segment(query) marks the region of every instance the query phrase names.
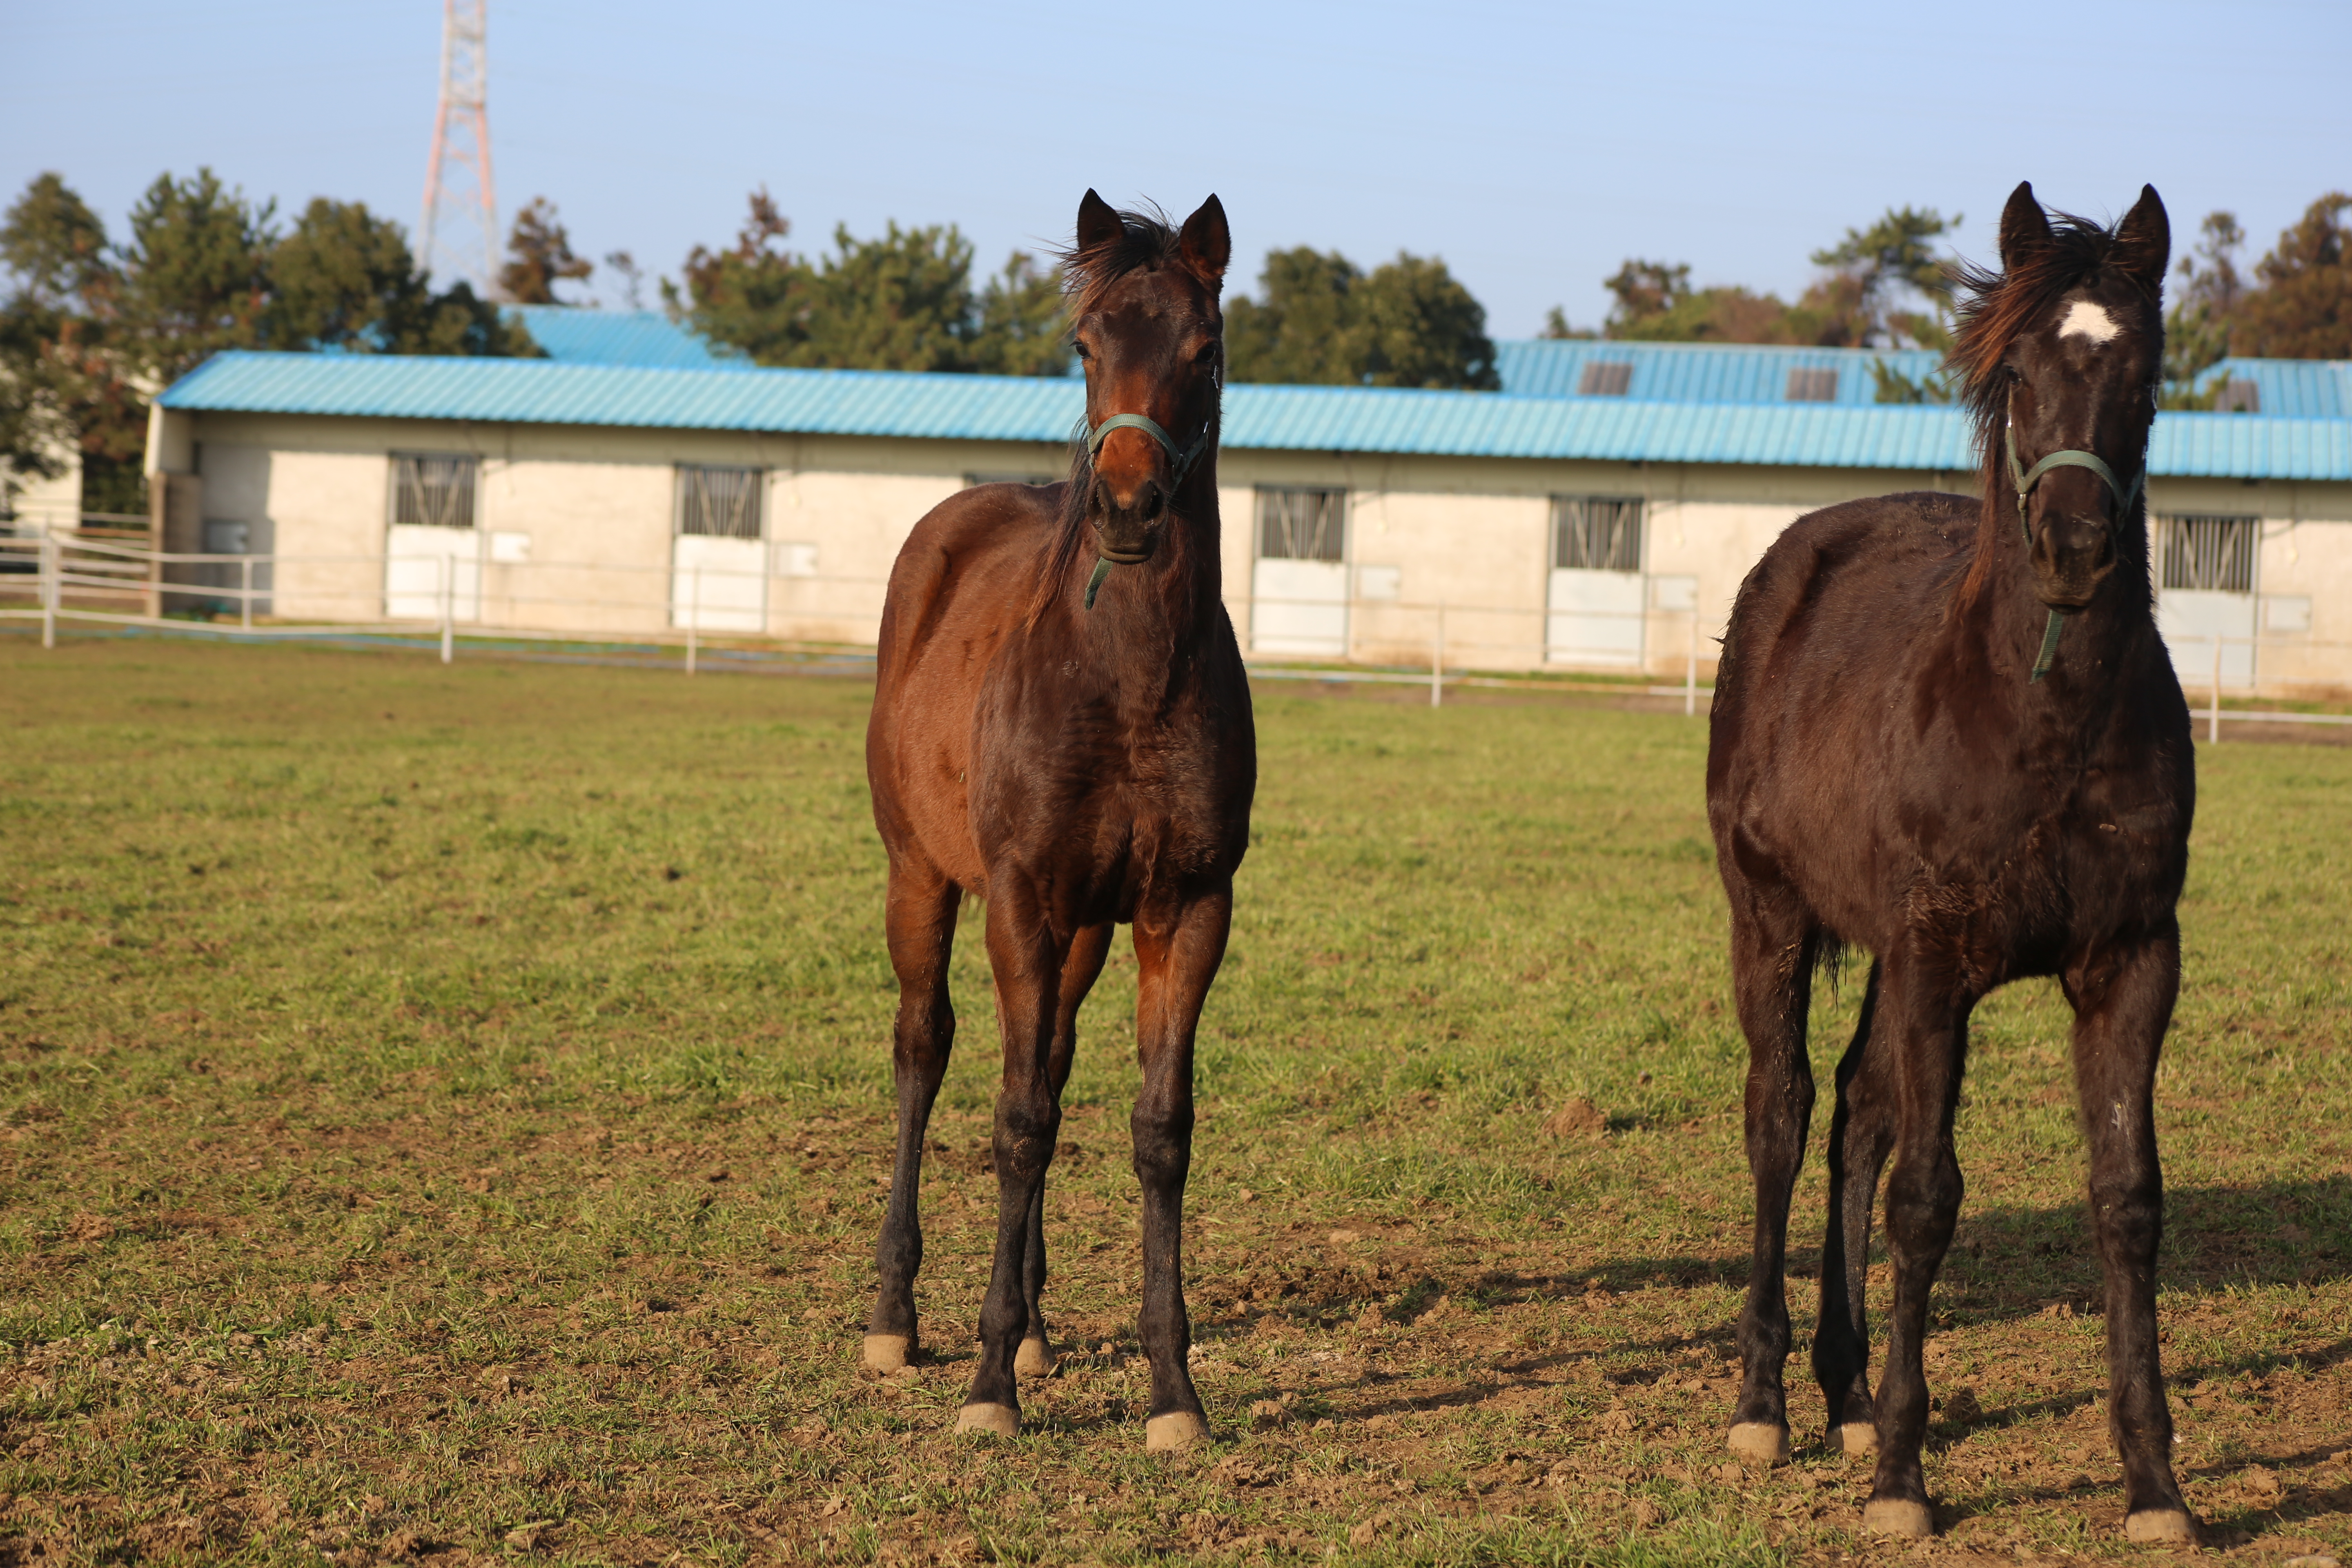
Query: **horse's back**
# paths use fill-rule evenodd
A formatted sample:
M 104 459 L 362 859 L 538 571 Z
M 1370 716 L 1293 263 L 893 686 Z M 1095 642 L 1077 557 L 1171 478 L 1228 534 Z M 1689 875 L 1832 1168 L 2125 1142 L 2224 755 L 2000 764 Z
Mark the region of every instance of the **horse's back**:
M 867 766 L 877 827 L 894 856 L 918 840 L 926 856 L 961 884 L 980 892 L 982 870 L 971 838 L 966 803 L 973 708 L 991 660 L 1024 616 L 1054 531 L 1062 487 L 1003 483 L 971 487 L 949 497 L 919 521 L 901 548 L 891 573 L 877 641 L 876 694 L 867 731 Z

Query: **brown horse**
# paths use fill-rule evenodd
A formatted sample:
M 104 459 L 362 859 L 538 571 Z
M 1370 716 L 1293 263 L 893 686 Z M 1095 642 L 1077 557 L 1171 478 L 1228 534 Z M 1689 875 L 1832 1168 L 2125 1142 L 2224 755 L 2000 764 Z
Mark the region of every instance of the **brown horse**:
M 1874 954 L 1856 1035 L 1838 1070 L 1815 1370 L 1826 1396 L 1831 1446 L 1878 1454 L 1865 1525 L 1916 1537 L 1933 1529 L 1919 1454 L 1929 1401 L 1921 1363 L 1928 1298 L 1963 1195 L 1951 1137 L 1973 1005 L 1997 984 L 2054 974 L 2074 1011 L 2074 1075 L 2090 1154 L 2089 1204 L 2105 1275 L 2111 1433 L 2122 1458 L 2131 1540 L 2190 1541 L 2195 1531 L 2168 1464 L 2172 1431 L 2158 1364 L 2154 1272 L 2163 1210 L 2151 1086 L 2179 981 L 2177 915 L 2195 793 L 2189 716 L 2153 617 L 2142 479 L 2160 370 L 2168 220 L 2152 188 L 2114 230 L 2063 215 L 2055 226 L 2022 184 L 2000 220 L 2001 274 L 1971 273 L 1952 360 L 1978 427 L 1984 500 L 1917 492 L 1844 504 L 1800 519 L 1772 545 L 1739 590 L 1725 642 L 1706 772 L 1710 818 L 1729 901 L 1737 1004 L 1751 1051 L 1745 1126 L 1757 1200 L 1753 1268 L 1739 1334 L 1746 1372 L 1729 1441 L 1746 1458 L 1773 1463 L 1790 1451 L 1781 1373 L 1790 1337 L 1782 1279 L 1786 1224 L 1814 1097 L 1805 1030 L 1812 971 L 1849 942 Z M 1883 1384 L 1874 1403 L 1868 1385 L 1865 1262 L 1874 1196 L 1891 1152 L 1885 1210 L 1895 1288 Z
M 1152 1373 L 1146 1448 L 1180 1449 L 1207 1436 L 1188 1366 L 1190 1331 L 1181 1289 L 1181 1223 L 1191 1154 L 1194 1029 L 1228 940 L 1234 877 L 1246 847 L 1256 761 L 1245 669 L 1222 598 L 1215 463 L 1223 359 L 1220 289 L 1231 250 L 1226 219 L 1213 195 L 1177 232 L 1155 216 L 1116 211 L 1088 190 L 1066 267 L 1072 335 L 1087 377 L 1086 427 L 1067 481 L 1048 487 L 996 484 L 962 490 L 919 521 L 893 567 L 882 624 L 866 755 L 875 816 L 888 858 L 887 943 L 901 991 L 893 1047 L 899 1120 L 891 1192 L 877 1247 L 878 1291 L 863 1352 L 868 1367 L 901 1367 L 917 1345 L 912 1285 L 922 1255 L 917 1205 L 924 1133 L 953 1040 L 946 969 L 961 899 L 981 896 L 1004 1054 L 992 1142 L 1001 1205 L 977 1369 L 957 1427 L 1013 1436 L 1019 1428 L 1016 1375 L 1051 1368 L 1044 1316 L 1043 1192 L 1074 1047 L 1076 1015 L 1105 963 L 1115 922 L 1131 921 L 1140 978 L 1137 1025 L 1142 1083 L 1130 1122 L 1142 1200 L 1143 1295 L 1139 1326 Z

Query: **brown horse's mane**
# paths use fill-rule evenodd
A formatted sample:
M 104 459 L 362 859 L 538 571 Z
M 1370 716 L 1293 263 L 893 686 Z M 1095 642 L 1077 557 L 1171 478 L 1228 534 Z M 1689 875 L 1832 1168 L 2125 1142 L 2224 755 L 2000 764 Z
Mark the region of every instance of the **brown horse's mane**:
M 1963 297 L 1956 310 L 1957 329 L 1946 363 L 1958 379 L 1960 401 L 1970 417 L 1981 468 L 1984 521 L 1976 555 L 1960 590 L 1960 602 L 1972 602 L 1990 573 L 1992 552 L 1984 547 L 1992 529 L 2011 527 L 2014 495 L 2003 457 L 2002 438 L 2009 411 L 2009 382 L 2003 363 L 2018 338 L 2063 296 L 2122 259 L 2116 228 L 2075 215 L 2053 213 L 2048 242 L 2004 271 L 1961 263 L 1955 268 L 1955 279 Z M 2144 288 L 2127 268 L 2118 268 L 2144 293 Z
M 1181 233 L 1160 208 L 1150 205 L 1146 210 L 1118 209 L 1118 232 L 1089 245 L 1076 246 L 1055 253 L 1063 268 L 1066 312 L 1072 321 L 1097 308 L 1115 283 L 1132 273 L 1181 264 Z M 1085 437 L 1085 416 L 1073 434 L 1069 473 L 1052 546 L 1047 550 L 1036 587 L 1024 621 L 1033 626 L 1055 598 L 1082 547 L 1094 471 Z

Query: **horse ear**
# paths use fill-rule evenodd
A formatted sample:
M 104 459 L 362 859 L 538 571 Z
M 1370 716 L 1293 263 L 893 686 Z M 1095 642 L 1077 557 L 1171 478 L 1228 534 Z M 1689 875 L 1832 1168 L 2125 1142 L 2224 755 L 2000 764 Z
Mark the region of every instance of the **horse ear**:
M 2152 185 L 2144 185 L 2141 196 L 2118 226 L 2113 258 L 2116 264 L 2152 294 L 2159 293 L 2169 257 L 2169 232 L 2168 213 Z
M 1186 220 L 1180 236 L 1180 252 L 1190 268 L 1213 287 L 1220 286 L 1230 258 L 1231 241 L 1227 219 L 1219 198 L 1213 193 L 1196 212 Z
M 1082 250 L 1118 240 L 1124 235 L 1124 226 L 1116 210 L 1090 187 L 1081 201 L 1076 222 L 1077 247 Z
M 1999 246 L 2004 268 L 2012 269 L 2051 244 L 2053 236 L 2045 213 L 2032 189 L 2030 181 L 2021 182 L 2009 199 L 2003 210 L 1999 231 Z

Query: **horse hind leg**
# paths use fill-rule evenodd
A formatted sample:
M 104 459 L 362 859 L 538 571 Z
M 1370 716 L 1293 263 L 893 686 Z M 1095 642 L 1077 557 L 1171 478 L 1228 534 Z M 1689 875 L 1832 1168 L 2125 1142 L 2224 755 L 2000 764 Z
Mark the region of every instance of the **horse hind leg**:
M 1745 1096 L 1745 1133 L 1756 1203 L 1750 1280 L 1738 1334 L 1743 1363 L 1742 1388 L 1728 1435 L 1728 1446 L 1741 1460 L 1768 1466 L 1785 1463 L 1791 1457 L 1782 1375 L 1790 1336 L 1784 1280 L 1787 1226 L 1793 1187 L 1802 1162 L 1814 1094 L 1806 1038 L 1811 973 L 1822 932 L 1790 899 L 1753 897 L 1735 902 L 1732 957 L 1738 1008 L 1751 1053 Z
M 1054 1097 L 1058 1103 L 1066 1087 L 1074 1059 L 1076 1018 L 1079 1008 L 1098 977 L 1107 958 L 1114 928 L 1108 923 L 1078 931 L 1062 969 L 1055 1026 L 1047 1066 Z M 1024 1274 L 1024 1292 L 1028 1312 L 1027 1328 L 1014 1359 L 1017 1377 L 1043 1377 L 1054 1371 L 1055 1360 L 1042 1308 L 1042 1294 L 1047 1277 L 1043 1216 L 1044 1187 L 1042 1182 L 1031 1205 Z
M 1837 1069 L 1835 1107 L 1829 1136 L 1828 1213 L 1820 1284 L 1821 1306 L 1811 1360 L 1828 1410 L 1827 1440 L 1830 1448 L 1857 1457 L 1874 1455 L 1878 1444 L 1868 1376 L 1867 1259 L 1876 1188 L 1894 1138 L 1892 1087 L 1887 1075 L 1888 1050 L 1872 1048 L 1872 1030 L 1879 996 L 1881 965 L 1872 963 L 1853 1039 Z
M 877 1292 L 863 1346 L 864 1363 L 884 1373 L 900 1369 L 917 1353 L 918 1337 L 913 1287 L 924 1249 L 918 1211 L 921 1163 L 929 1119 L 950 1058 L 955 1022 L 948 990 L 948 964 L 961 891 L 932 867 L 893 859 L 887 902 L 886 934 L 889 956 L 901 990 L 892 1044 L 898 1123 L 890 1195 L 877 1246 Z

